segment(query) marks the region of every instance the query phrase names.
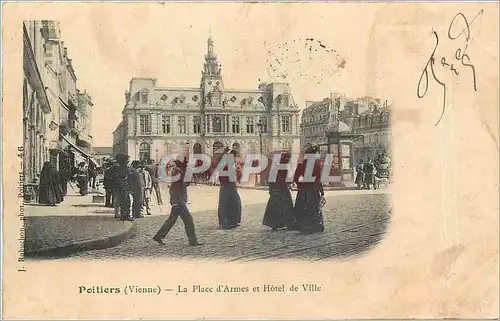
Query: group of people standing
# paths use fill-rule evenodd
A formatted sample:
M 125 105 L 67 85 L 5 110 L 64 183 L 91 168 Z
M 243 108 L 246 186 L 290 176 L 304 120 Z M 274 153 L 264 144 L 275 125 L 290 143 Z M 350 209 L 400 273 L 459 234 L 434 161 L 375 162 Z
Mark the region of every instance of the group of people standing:
M 103 182 L 105 190 L 105 207 L 114 207 L 115 213 L 115 217 L 123 220 L 132 221 L 137 218 L 141 218 L 145 215 L 151 215 L 151 198 L 153 190 L 159 206 L 163 204 L 159 184 L 157 167 L 151 159 L 146 162 L 134 161 L 128 166 L 129 156 L 122 154 L 118 154 L 113 162 L 106 163 Z
M 82 195 L 87 195 L 89 186 L 95 188 L 97 173 L 99 169 L 93 162 L 89 167 L 86 162 L 80 162 L 77 167 L 73 167 L 69 170 L 63 166 L 59 171 L 52 162 L 46 161 L 43 166 L 39 176 L 38 199 L 38 203 L 41 204 L 54 206 L 62 202 L 67 194 L 67 184 L 76 181 L 79 192 Z
M 389 173 L 390 159 L 384 154 L 377 156 L 375 163 L 370 156 L 366 162 L 361 158 L 355 168 L 356 174 L 355 183 L 359 189 L 371 189 L 372 185 L 374 189 L 378 188 L 377 180 L 383 178 L 389 179 Z
M 320 180 L 321 174 L 321 165 L 316 159 L 313 168 L 313 175 L 317 178 L 312 182 L 303 182 L 308 160 L 306 160 L 295 170 L 293 182 L 298 185 L 298 193 L 294 204 L 290 189 L 291 182 L 287 182 L 287 170 L 277 170 L 277 180 L 269 185 L 269 192 L 270 196 L 266 208 L 262 224 L 271 227 L 273 231 L 284 229 L 306 233 L 316 233 L 324 231 L 324 224 L 322 210 L 325 201 L 323 187 Z M 172 207 L 170 216 L 152 239 L 164 246 L 163 240 L 174 225 L 179 215 L 183 221 L 190 246 L 202 245 L 197 241 L 193 219 L 187 207 L 187 187 L 190 183 L 182 179 L 186 172 L 186 163 L 176 160 L 173 166 L 173 175 L 180 175 L 181 179 L 171 184 L 170 189 L 170 203 Z M 234 166 L 233 170 L 236 172 L 236 183 L 225 176 L 219 176 L 220 186 L 218 208 L 218 221 L 220 229 L 229 230 L 237 228 L 241 222 L 242 202 L 237 190 L 237 183 L 241 180 L 242 170 L 238 161 L 231 165 L 225 165 L 224 171 L 228 171 L 230 166 Z M 281 156 L 281 164 L 289 163 L 290 154 L 285 152 Z M 306 150 L 306 154 L 317 154 L 320 150 L 316 147 L 312 147 Z M 235 157 L 239 157 L 237 151 L 226 148 L 223 154 L 231 154 Z M 220 160 L 216 160 L 208 171 L 212 173 Z

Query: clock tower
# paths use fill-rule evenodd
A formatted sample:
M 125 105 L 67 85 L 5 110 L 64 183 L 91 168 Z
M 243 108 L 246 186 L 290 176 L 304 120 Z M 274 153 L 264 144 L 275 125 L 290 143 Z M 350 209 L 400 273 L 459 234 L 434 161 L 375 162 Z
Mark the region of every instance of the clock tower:
M 224 93 L 223 95 L 224 86 L 221 74 L 221 69 L 217 59 L 217 56 L 214 51 L 214 42 L 210 36 L 207 42 L 207 54 L 205 55 L 205 59 L 204 68 L 202 72 L 201 87 L 202 88 L 205 101 L 204 104 L 206 106 L 223 106 Z

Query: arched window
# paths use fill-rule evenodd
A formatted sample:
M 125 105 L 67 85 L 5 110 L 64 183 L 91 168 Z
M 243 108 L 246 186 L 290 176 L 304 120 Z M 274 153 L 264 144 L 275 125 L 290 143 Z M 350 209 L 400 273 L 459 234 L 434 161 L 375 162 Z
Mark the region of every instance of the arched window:
M 249 142 L 248 145 L 248 153 L 254 153 L 254 155 L 257 151 L 256 145 L 252 142 Z
M 150 145 L 147 143 L 144 142 L 139 145 L 139 160 L 143 161 L 148 160 L 151 158 L 150 155 Z
M 374 136 L 374 141 L 375 143 L 379 143 L 379 136 L 380 135 L 376 134 Z
M 241 151 L 241 147 L 239 143 L 235 142 L 234 144 L 233 142 L 232 149 L 238 152 L 239 154 Z
M 217 116 L 216 116 L 212 118 L 213 128 L 213 132 L 217 132 L 217 133 L 221 132 L 222 126 L 221 118 Z
M 222 142 L 218 141 L 216 141 L 213 145 L 213 156 L 215 157 L 221 155 L 224 151 L 224 146 Z
M 193 146 L 193 150 L 194 154 L 202 154 L 202 145 L 199 143 L 195 143 Z

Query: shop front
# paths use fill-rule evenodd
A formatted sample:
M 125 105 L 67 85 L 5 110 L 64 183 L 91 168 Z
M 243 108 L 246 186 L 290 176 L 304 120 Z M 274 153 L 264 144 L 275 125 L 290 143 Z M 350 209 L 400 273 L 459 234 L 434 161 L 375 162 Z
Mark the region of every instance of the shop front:
M 90 155 L 77 146 L 77 145 L 67 138 L 61 134 L 62 139 L 66 146 L 64 153 L 60 153 L 60 164 L 59 168 L 67 171 L 72 174 L 79 163 L 84 162 L 88 165 L 92 163 L 96 166 L 98 166 L 98 162 Z

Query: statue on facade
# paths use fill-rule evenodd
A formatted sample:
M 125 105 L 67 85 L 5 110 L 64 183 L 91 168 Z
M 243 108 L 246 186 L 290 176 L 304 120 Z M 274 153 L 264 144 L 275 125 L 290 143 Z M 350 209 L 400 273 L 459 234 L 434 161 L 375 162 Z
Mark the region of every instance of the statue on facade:
M 218 85 L 216 85 L 216 86 L 212 92 L 213 98 L 212 103 L 216 105 L 216 106 L 220 106 L 222 104 L 223 96 L 223 92 L 220 90 Z
M 206 94 L 205 97 L 205 105 L 212 106 L 212 93 L 210 92 Z
M 125 91 L 125 98 L 126 102 L 129 102 L 130 98 L 130 96 L 131 96 L 129 91 Z

